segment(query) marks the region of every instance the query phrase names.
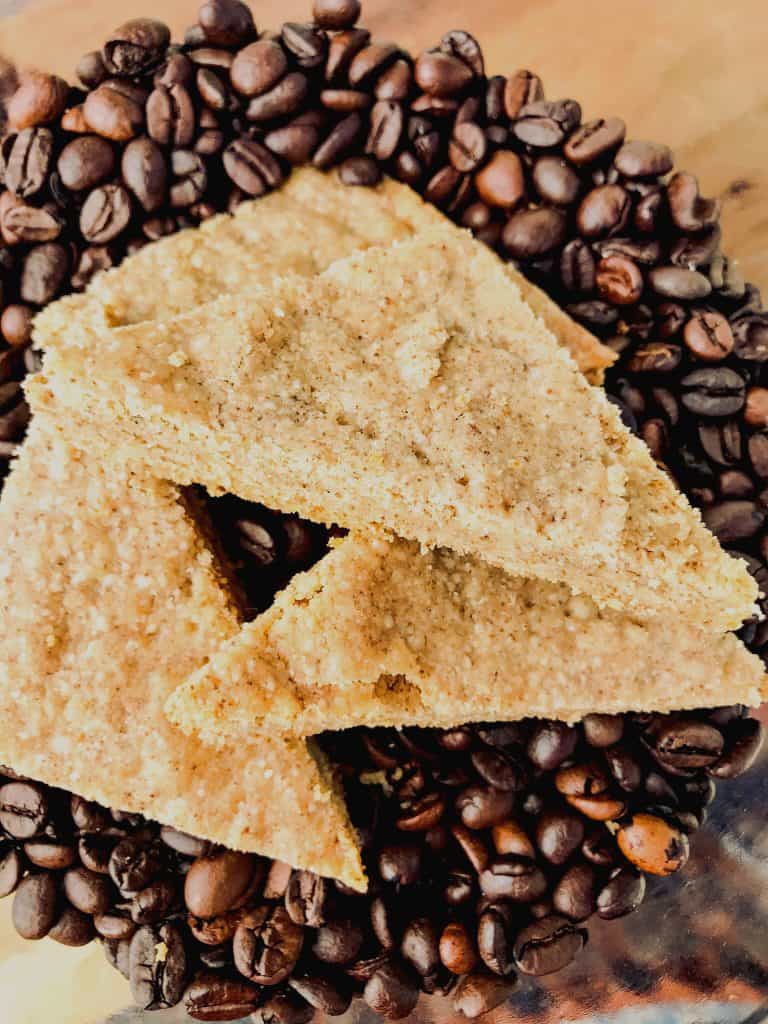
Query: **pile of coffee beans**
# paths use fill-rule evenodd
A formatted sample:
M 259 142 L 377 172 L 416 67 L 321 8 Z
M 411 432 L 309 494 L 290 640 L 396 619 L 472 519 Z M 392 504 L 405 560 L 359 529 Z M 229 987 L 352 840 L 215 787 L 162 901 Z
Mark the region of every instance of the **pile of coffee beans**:
M 416 58 L 360 28 L 358 0 L 315 0 L 312 21 L 265 33 L 240 0 L 206 0 L 182 44 L 173 44 L 167 27 L 148 18 L 129 21 L 78 64 L 76 87 L 42 72 L 21 76 L 0 65 L 0 102 L 7 96 L 0 156 L 0 470 L 3 476 L 29 422 L 21 381 L 40 364 L 30 342 L 34 312 L 146 244 L 279 186 L 293 167 L 308 162 L 355 186 L 374 186 L 385 173 L 405 182 L 517 266 L 619 355 L 605 385 L 628 423 L 675 478 L 724 546 L 740 554 L 768 593 L 768 319 L 757 293 L 720 249 L 719 202 L 701 197 L 695 177 L 675 169 L 667 146 L 631 139 L 617 116 L 583 122 L 577 101 L 546 99 L 540 79 L 528 70 L 489 77 L 476 39 L 454 30 Z M 541 975 L 565 967 L 584 945 L 588 917 L 615 918 L 633 911 L 643 899 L 645 873 L 668 875 L 686 863 L 690 836 L 704 820 L 717 780 L 747 770 L 760 748 L 761 727 L 739 707 L 674 716 L 591 716 L 575 728 L 544 720 L 440 730 L 357 730 L 322 738 L 343 773 L 353 817 L 361 832 L 372 887 L 365 897 L 305 872 L 217 848 L 134 815 L 108 810 L 5 771 L 0 779 L 0 895 L 13 895 L 13 918 L 20 935 L 78 945 L 99 938 L 111 962 L 130 980 L 135 1001 L 147 1010 L 183 1003 L 194 1019 L 303 1024 L 316 1008 L 339 1015 L 356 995 L 387 1019 L 410 1013 L 420 992 L 450 992 L 458 1011 L 475 1018 L 506 999 L 518 974 Z M 254 615 L 294 573 L 322 557 L 330 535 L 326 529 L 228 497 L 210 502 L 210 513 Z M 740 631 L 752 650 L 768 655 L 768 625 L 756 619 Z

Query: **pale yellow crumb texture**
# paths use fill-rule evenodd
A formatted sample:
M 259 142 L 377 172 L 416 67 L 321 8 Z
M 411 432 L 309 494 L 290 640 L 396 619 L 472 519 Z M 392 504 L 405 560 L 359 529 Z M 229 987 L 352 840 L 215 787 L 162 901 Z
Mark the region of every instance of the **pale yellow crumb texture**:
M 618 612 L 600 610 L 587 596 L 575 596 L 562 586 L 511 577 L 474 559 L 458 557 L 446 551 L 422 552 L 415 544 L 382 536 L 364 537 L 351 534 L 311 570 L 296 577 L 267 613 L 246 627 L 169 699 L 168 714 L 186 730 L 204 736 L 235 738 L 249 735 L 253 728 L 307 735 L 336 727 L 405 725 L 452 726 L 471 720 L 508 720 L 533 715 L 574 721 L 589 712 L 662 711 L 735 703 L 756 704 L 767 694 L 763 664 L 733 635 L 714 637 L 678 619 L 658 618 L 644 624 Z
M 43 416 L 37 416 L 4 490 L 0 510 L 0 610 L 4 627 L 3 656 L 0 662 L 0 761 L 20 772 L 106 804 L 136 812 L 237 849 L 260 852 L 362 886 L 363 875 L 351 827 L 340 801 L 302 742 L 248 737 L 217 752 L 171 727 L 162 710 L 168 696 L 188 674 L 201 666 L 210 652 L 238 630 L 239 620 L 210 552 L 173 487 L 75 452 Z

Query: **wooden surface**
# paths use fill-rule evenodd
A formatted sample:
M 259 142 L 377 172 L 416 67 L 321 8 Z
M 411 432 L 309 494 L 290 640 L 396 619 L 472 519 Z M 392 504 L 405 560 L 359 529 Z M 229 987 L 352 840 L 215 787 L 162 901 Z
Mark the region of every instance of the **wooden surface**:
M 611 4 L 595 0 L 475 0 L 364 0 L 364 22 L 379 37 L 393 39 L 415 51 L 434 43 L 447 28 L 466 27 L 482 40 L 491 72 L 508 72 L 525 65 L 543 76 L 549 97 L 573 96 L 582 102 L 586 116 L 621 114 L 634 137 L 662 140 L 674 146 L 678 165 L 698 173 L 705 191 L 724 196 L 726 251 L 738 257 L 747 276 L 768 292 L 768 19 L 764 0 L 648 0 L 641 4 L 620 0 Z M 65 950 L 50 943 L 23 943 L 13 938 L 5 904 L 0 913 L 0 1018 L 8 1024 L 94 1024 L 129 1001 L 125 983 L 104 961 L 100 949 Z M 167 20 L 179 32 L 194 19 L 195 0 L 31 0 L 20 15 L 0 22 L 0 52 L 24 66 L 42 67 L 69 77 L 81 52 L 98 46 L 117 23 L 144 13 Z M 255 8 L 258 26 L 275 27 L 283 20 L 306 18 L 311 0 L 262 0 Z

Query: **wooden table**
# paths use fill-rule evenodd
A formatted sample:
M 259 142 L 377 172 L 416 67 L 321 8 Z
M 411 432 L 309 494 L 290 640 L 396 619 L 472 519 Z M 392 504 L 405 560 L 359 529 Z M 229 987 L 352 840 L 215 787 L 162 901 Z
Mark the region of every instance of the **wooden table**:
M 621 114 L 635 137 L 655 139 L 674 145 L 678 164 L 698 173 L 705 192 L 723 196 L 727 251 L 737 255 L 747 276 L 768 291 L 768 25 L 763 0 L 647 0 L 642 4 L 619 0 L 611 4 L 595 0 L 480 0 L 366 0 L 364 22 L 379 37 L 394 39 L 414 50 L 433 44 L 447 28 L 465 27 L 481 38 L 491 71 L 508 72 L 525 65 L 543 76 L 549 97 L 572 95 L 581 101 L 587 116 Z M 100 949 L 65 950 L 50 943 L 23 943 L 13 937 L 6 905 L 0 912 L 0 1017 L 9 1024 L 95 1024 L 129 1001 L 125 982 L 105 963 Z M 23 66 L 40 66 L 69 77 L 81 52 L 98 46 L 114 26 L 130 17 L 148 13 L 168 21 L 178 33 L 194 19 L 195 0 L 130 0 L 30 0 L 21 14 L 0 23 L 0 52 Z M 306 18 L 311 0 L 263 0 L 255 7 L 259 26 L 276 27 L 282 20 Z

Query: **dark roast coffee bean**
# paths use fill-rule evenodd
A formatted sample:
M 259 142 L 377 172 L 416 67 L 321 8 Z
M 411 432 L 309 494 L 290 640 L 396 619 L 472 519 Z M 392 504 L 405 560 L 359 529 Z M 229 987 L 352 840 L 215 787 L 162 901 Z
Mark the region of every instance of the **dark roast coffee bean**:
M 329 896 L 329 887 L 327 881 L 314 873 L 307 871 L 295 871 L 291 877 L 285 897 L 285 906 L 292 921 L 298 925 L 317 928 L 325 924 L 327 907 Z
M 102 57 L 106 68 L 110 74 L 129 77 L 142 75 L 159 64 L 170 39 L 170 30 L 166 25 L 158 21 L 146 18 L 130 20 L 116 30 L 103 48 Z
M 600 917 L 607 919 L 611 919 L 627 915 L 637 909 L 643 901 L 646 886 L 644 874 L 627 867 L 620 869 L 613 873 L 610 879 L 600 891 L 597 897 L 597 912 Z
M 493 862 L 480 874 L 480 886 L 483 894 L 493 899 L 508 899 L 516 902 L 531 903 L 541 898 L 547 890 L 547 881 L 542 871 L 533 861 L 523 857 L 508 855 Z
M 182 936 L 175 924 L 165 923 L 158 926 L 146 926 L 137 930 L 130 942 L 129 967 L 131 996 L 141 1010 L 155 1010 L 173 1007 L 181 1001 L 186 985 L 189 965 Z
M 577 225 L 581 234 L 588 238 L 597 238 L 620 233 L 627 223 L 631 209 L 631 200 L 627 191 L 617 184 L 606 184 L 593 189 L 584 197 L 577 211 Z
M 370 1008 L 386 1020 L 398 1020 L 409 1015 L 415 1007 L 419 996 L 419 988 L 414 977 L 400 964 L 391 961 L 386 963 L 367 980 L 363 993 L 363 999 Z
M 513 133 L 521 142 L 536 148 L 550 148 L 559 144 L 579 123 L 581 116 L 581 107 L 573 100 L 548 101 L 538 100 L 524 106 L 519 112 L 518 117 L 512 127 Z
M 256 33 L 250 8 L 239 0 L 207 0 L 200 8 L 198 14 L 198 23 L 204 34 L 206 40 L 214 45 L 226 47 L 243 45 Z
M 667 195 L 671 217 L 675 224 L 681 231 L 698 232 L 710 227 L 718 221 L 720 213 L 720 202 L 716 200 L 708 200 L 700 197 L 698 180 L 691 174 L 678 172 L 670 180 L 667 186 Z
M 475 123 L 469 120 L 457 125 L 454 130 L 453 136 L 449 144 L 449 158 L 452 166 L 457 170 L 463 173 L 471 173 L 483 162 L 487 149 L 486 133 Z
M 683 334 L 684 340 L 689 349 L 700 359 L 709 362 L 716 362 L 722 360 L 733 350 L 734 344 L 733 334 L 726 318 L 720 314 L 713 311 L 703 310 L 695 310 L 686 324 Z
M 527 753 L 529 758 L 536 767 L 543 771 L 550 771 L 558 767 L 561 763 L 572 755 L 578 742 L 578 732 L 574 728 L 558 722 L 548 722 L 544 721 L 537 724 L 529 740 L 527 747 Z
M 281 33 L 281 39 L 284 46 L 293 56 L 299 66 L 308 69 L 313 69 L 324 63 L 328 48 L 328 41 L 325 33 L 310 24 L 303 24 L 290 22 L 284 24 Z
M 361 10 L 360 0 L 314 0 L 313 7 L 313 17 L 316 24 L 325 29 L 336 30 L 351 28 L 359 18 Z
M 59 917 L 59 900 L 56 877 L 47 871 L 42 873 L 27 875 L 19 884 L 14 893 L 12 909 L 12 918 L 15 929 L 23 939 L 40 939 L 46 936 Z
M 764 433 L 755 433 L 749 437 L 748 444 L 748 449 L 751 465 L 755 472 L 762 478 L 768 478 L 768 434 Z
M 556 865 L 564 864 L 581 844 L 584 838 L 584 826 L 582 817 L 566 811 L 553 811 L 544 811 L 536 824 L 536 841 L 540 851 L 547 860 Z
M 768 426 L 768 389 L 761 387 L 752 387 L 747 391 L 743 419 L 749 426 L 756 427 L 764 427 Z
M 585 739 L 592 747 L 603 748 L 611 747 L 622 739 L 624 728 L 624 718 L 620 715 L 591 714 L 585 717 L 582 723 Z
M 37 71 L 26 71 L 17 88 L 8 99 L 5 105 L 5 112 L 11 129 L 19 132 L 41 125 L 55 122 L 64 110 L 69 92 L 69 88 L 66 82 L 57 76 L 47 74 Z
M 231 180 L 245 193 L 250 196 L 262 195 L 267 189 L 277 187 L 283 179 L 283 174 L 279 164 L 273 155 L 264 147 L 252 140 L 240 139 L 230 144 L 224 152 L 223 161 L 225 169 Z
M 166 878 L 154 882 L 133 896 L 130 911 L 132 919 L 138 925 L 157 923 L 166 917 L 176 899 L 176 888 L 173 882 Z
M 94 926 L 99 935 L 109 940 L 129 940 L 135 932 L 137 927 L 131 918 L 122 912 L 109 912 L 102 915 L 96 915 L 93 919 Z
M 233 941 L 234 962 L 239 972 L 250 980 L 262 985 L 275 985 L 285 980 L 293 971 L 302 949 L 304 937 L 303 927 L 292 922 L 284 906 L 278 904 L 259 907 L 247 912 L 237 929 Z
M 72 868 L 65 873 L 63 880 L 63 891 L 70 903 L 77 909 L 86 914 L 96 915 L 105 913 L 111 905 L 115 897 L 115 891 L 109 879 L 104 876 L 90 871 L 83 866 Z
M 58 159 L 57 167 L 62 184 L 72 190 L 83 190 L 91 188 L 102 182 L 112 174 L 115 164 L 114 149 L 107 140 L 95 135 L 84 135 L 74 140 L 64 147 Z
M 724 743 L 722 734 L 711 724 L 701 721 L 672 720 L 663 726 L 655 735 L 655 752 L 663 764 L 676 768 L 700 768 L 707 767 L 715 762 L 722 752 Z
M 422 52 L 416 61 L 414 71 L 416 82 L 424 92 L 433 97 L 452 97 L 461 92 L 470 84 L 474 76 L 471 68 L 464 60 L 439 50 Z
M 240 1020 L 257 1009 L 261 998 L 261 991 L 259 987 L 244 980 L 227 978 L 211 972 L 203 972 L 197 976 L 184 993 L 184 1007 L 187 1013 L 192 1019 L 200 1021 L 231 1021 Z
M 722 544 L 728 544 L 754 536 L 761 530 L 766 518 L 766 511 L 754 502 L 734 500 L 736 501 L 724 501 L 705 509 L 702 514 L 706 524 L 718 538 Z
M 0 788 L 0 825 L 8 835 L 16 839 L 29 839 L 41 833 L 48 821 L 49 807 L 47 795 L 43 787 L 27 782 L 8 782 Z
M 582 292 L 587 293 L 593 290 L 595 285 L 596 265 L 591 251 L 584 241 L 575 238 L 564 247 L 560 257 L 559 267 L 562 283 L 568 291 L 576 293 Z
M 639 870 L 658 875 L 668 875 L 678 870 L 687 862 L 689 851 L 688 837 L 677 827 L 659 816 L 647 813 L 637 813 L 619 829 L 616 838 L 619 848 L 626 858 Z
M 453 994 L 453 1008 L 465 1017 L 473 1020 L 500 1006 L 511 993 L 515 980 L 514 975 L 507 975 L 504 980 L 483 974 L 471 974 L 462 978 Z
M 618 255 L 613 255 L 602 258 L 596 267 L 596 282 L 598 290 L 603 298 L 616 305 L 622 306 L 634 304 L 640 299 L 644 284 L 643 277 L 636 263 L 624 256 Z
M 524 973 L 539 976 L 555 972 L 567 966 L 578 954 L 586 943 L 586 933 L 564 918 L 555 914 L 535 922 L 520 932 L 514 944 L 514 958 L 519 969 Z
M 171 166 L 175 179 L 170 188 L 170 199 L 172 207 L 181 208 L 190 207 L 201 199 L 207 186 L 208 180 L 205 162 L 198 154 L 184 150 L 175 150 L 172 155 Z
M 515 800 L 514 793 L 510 791 L 502 791 L 479 785 L 472 785 L 463 790 L 456 799 L 456 809 L 464 825 L 471 829 L 482 829 L 490 827 L 502 821 L 511 814 Z
M 128 981 L 130 972 L 130 942 L 127 940 L 116 941 L 107 939 L 102 942 L 102 946 L 104 950 L 107 961 Z
M 139 201 L 146 212 L 153 212 L 164 203 L 167 177 L 167 164 L 162 152 L 157 144 L 148 138 L 140 138 L 129 143 L 123 153 L 121 167 L 123 180 Z
M 486 909 L 480 914 L 478 922 L 477 943 L 479 954 L 486 967 L 496 975 L 507 976 L 511 974 L 514 968 L 512 945 L 510 936 L 512 921 L 508 908 L 502 904 L 494 904 Z
M 445 812 L 445 799 L 438 793 L 428 793 L 423 796 L 405 800 L 401 802 L 399 815 L 395 823 L 398 829 L 408 832 L 425 832 L 437 826 Z
M 148 98 L 146 106 L 147 130 L 150 137 L 159 144 L 164 146 L 171 145 L 178 148 L 188 147 L 194 139 L 196 120 L 194 106 L 189 92 L 182 84 L 176 83 L 169 86 L 158 85 Z
M 493 842 L 497 853 L 501 855 L 510 854 L 527 859 L 533 860 L 535 856 L 535 849 L 531 840 L 520 823 L 513 819 L 509 819 L 493 827 L 492 832 Z M 483 868 L 476 868 L 477 871 Z
M 230 70 L 231 83 L 239 93 L 250 98 L 265 93 L 276 85 L 288 70 L 288 61 L 284 48 L 274 40 L 262 39 L 246 47 L 237 54 Z
M 692 413 L 707 417 L 723 417 L 739 412 L 744 406 L 746 391 L 744 380 L 738 373 L 727 367 L 697 369 L 686 375 L 680 382 L 682 403 Z
M 90 193 L 80 213 L 80 229 L 84 238 L 95 244 L 105 244 L 114 240 L 129 225 L 131 214 L 130 199 L 125 189 L 121 185 L 110 184 L 98 187 Z
M 561 158 L 553 155 L 539 157 L 533 167 L 533 184 L 540 197 L 546 201 L 558 205 L 567 205 L 575 201 L 581 189 L 581 180 L 574 170 Z
M 163 865 L 162 854 L 157 844 L 152 840 L 136 834 L 121 840 L 112 851 L 109 862 L 109 874 L 120 892 L 133 894 L 143 889 L 155 879 L 162 869 Z
M 264 142 L 268 149 L 295 166 L 308 162 L 317 148 L 320 141 L 323 122 L 321 117 L 309 111 L 295 118 L 286 125 L 269 132 L 264 138 Z
M 363 945 L 364 937 L 363 930 L 353 921 L 346 918 L 329 922 L 318 929 L 312 949 L 315 956 L 322 962 L 336 964 L 348 964 L 357 958 Z
M 465 925 L 457 921 L 452 921 L 444 928 L 439 941 L 439 953 L 442 964 L 452 973 L 458 976 L 471 972 L 477 964 L 478 957 L 473 939 Z
M 45 183 L 52 159 L 54 142 L 52 133 L 48 128 L 25 128 L 14 137 L 5 164 L 5 185 L 10 192 L 23 198 L 28 198 L 37 194 Z
M 90 943 L 93 939 L 95 934 L 92 920 L 90 916 L 79 911 L 72 907 L 66 907 L 56 922 L 49 931 L 47 937 L 65 946 L 72 947 L 82 947 Z
M 24 864 L 20 853 L 17 848 L 6 841 L 0 839 L 0 899 L 11 895 L 16 889 L 22 878 L 24 871 Z
M 380 876 L 384 881 L 404 885 L 409 885 L 416 881 L 419 875 L 421 863 L 421 852 L 418 846 L 411 844 L 390 844 L 383 847 L 379 854 L 378 865 Z
M 596 909 L 596 891 L 597 881 L 595 869 L 589 863 L 579 862 L 570 867 L 559 880 L 552 893 L 552 904 L 554 911 L 574 921 L 583 921 L 589 918 Z
M 144 124 L 144 105 L 131 91 L 115 87 L 109 81 L 104 83 L 86 97 L 83 108 L 84 118 L 89 128 L 98 135 L 119 142 L 126 142 L 140 133 Z
M 545 255 L 561 245 L 564 240 L 566 232 L 566 216 L 559 210 L 548 207 L 537 209 L 523 209 L 513 213 L 503 230 L 502 239 L 505 248 L 511 257 L 522 260 L 535 258 Z
M 673 159 L 672 154 L 668 147 L 664 145 L 636 140 L 625 143 L 616 155 L 614 162 L 617 169 L 627 178 L 653 178 L 666 174 L 673 167 Z
M 319 975 L 298 978 L 294 977 L 289 980 L 289 986 L 308 1003 L 316 1009 L 330 1016 L 340 1016 L 346 1012 L 351 1002 L 351 992 L 346 989 L 343 977 L 335 978 Z
M 564 153 L 570 162 L 578 166 L 585 166 L 596 162 L 615 150 L 623 141 L 626 129 L 625 123 L 618 118 L 592 120 L 578 128 L 568 139 L 564 147 Z
M 410 922 L 404 930 L 400 946 L 400 951 L 403 957 L 422 977 L 426 977 L 434 973 L 439 964 L 439 934 L 433 919 L 426 917 L 419 917 Z
M 269 998 L 251 1016 L 255 1024 L 308 1024 L 314 1016 L 314 1009 L 302 998 L 289 990 L 277 992 Z
M 764 730 L 759 721 L 755 719 L 739 719 L 729 725 L 726 735 L 726 750 L 716 763 L 708 767 L 708 771 L 713 777 L 727 779 L 737 777 L 747 771 L 755 762 L 763 744 Z
M 210 855 L 198 857 L 191 866 L 186 876 L 184 886 L 184 900 L 189 911 L 197 917 L 206 918 L 216 917 L 240 906 L 262 877 L 264 869 L 263 862 L 252 855 L 223 850 Z
M 366 152 L 372 154 L 378 161 L 385 161 L 392 157 L 396 149 L 403 130 L 403 114 L 401 105 L 393 101 L 380 100 L 374 105 L 370 115 L 370 130 L 366 146 Z
M 594 762 L 590 763 L 573 764 L 559 770 L 554 779 L 556 789 L 565 796 L 592 797 L 604 794 L 609 787 L 609 780 L 606 773 L 600 764 Z
M 460 906 L 465 904 L 472 898 L 474 891 L 474 880 L 472 875 L 469 871 L 452 870 L 448 875 L 443 895 L 449 905 L 454 906 Z
M 657 294 L 672 298 L 687 300 L 696 300 L 704 298 L 711 292 L 711 285 L 708 279 L 702 274 L 696 271 L 674 266 L 662 266 L 653 268 L 649 274 L 648 280 L 651 287 Z
M 512 757 L 501 752 L 490 749 L 482 749 L 474 752 L 471 756 L 472 765 L 484 781 L 497 790 L 510 791 L 517 791 L 523 787 L 526 781 L 524 769 L 519 761 Z
M 97 88 L 108 75 L 100 51 L 92 51 L 83 55 L 77 64 L 76 69 L 76 76 L 85 87 L 91 90 Z
M 490 206 L 510 209 L 517 205 L 524 196 L 525 186 L 522 165 L 518 156 L 510 151 L 498 150 L 475 177 L 475 184 L 479 197 Z

